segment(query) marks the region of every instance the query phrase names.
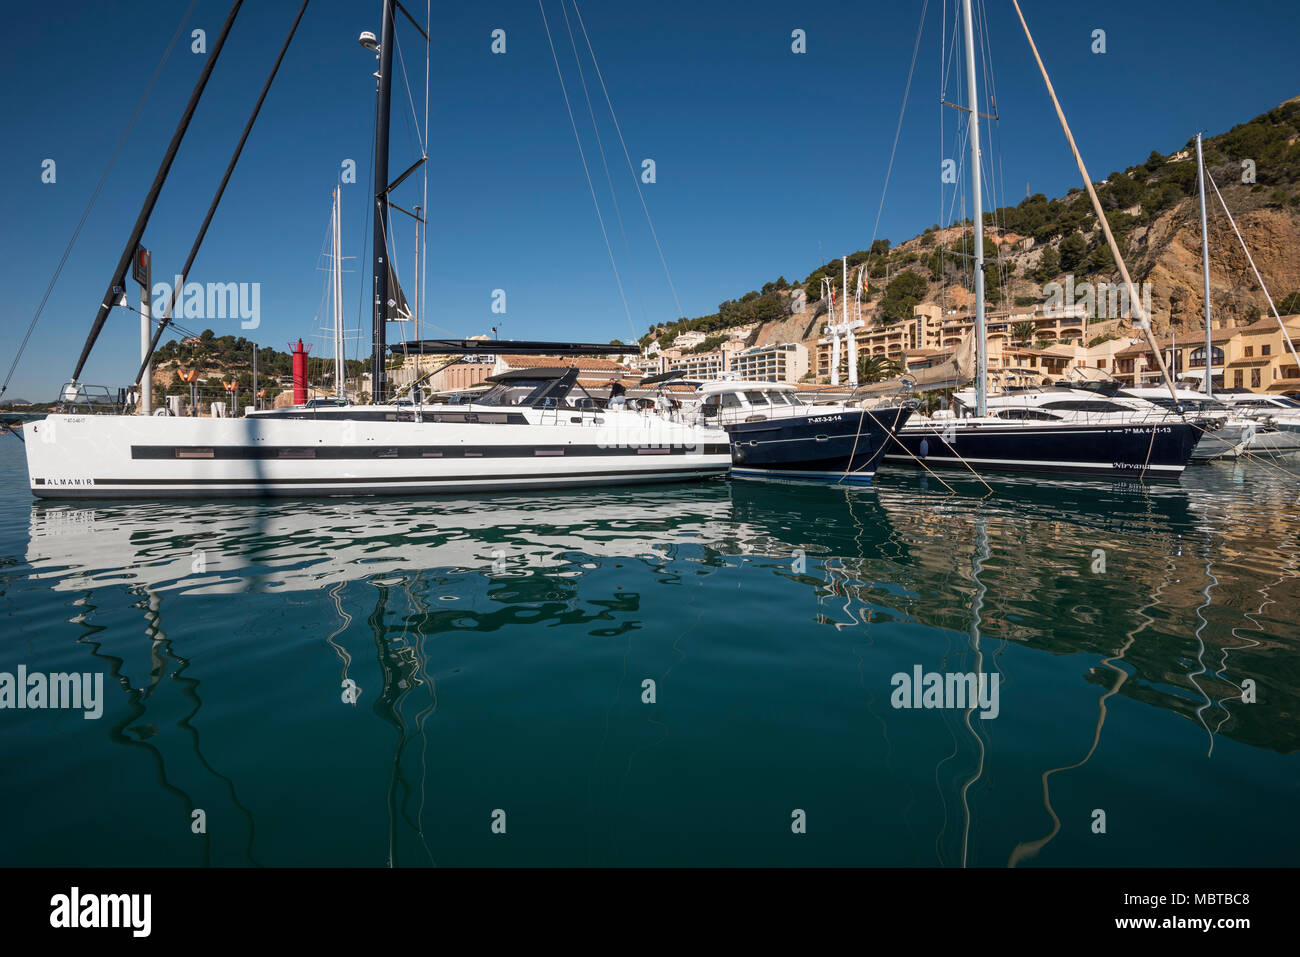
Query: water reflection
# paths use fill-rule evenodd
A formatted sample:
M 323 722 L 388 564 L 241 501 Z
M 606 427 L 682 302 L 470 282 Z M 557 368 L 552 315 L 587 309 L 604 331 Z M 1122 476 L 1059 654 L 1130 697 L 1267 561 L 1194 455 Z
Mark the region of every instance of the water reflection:
M 1104 727 L 1118 697 L 1184 718 L 1205 734 L 1211 758 L 1218 736 L 1283 755 L 1297 750 L 1296 687 L 1285 662 L 1295 656 L 1296 520 L 1290 488 L 1257 480 L 1248 502 L 1218 473 L 1205 472 L 1173 487 L 1022 480 L 935 487 L 923 476 L 885 476 L 870 490 L 738 482 L 537 497 L 205 504 L 32 506 L 23 573 L 73 606 L 87 645 L 117 679 L 128 707 L 109 732 L 112 742 L 151 753 L 161 787 L 192 813 L 197 803 L 170 773 L 151 698 L 164 682 L 175 681 L 192 707 L 181 720 L 191 754 L 223 787 L 246 824 L 243 857 L 256 864 L 254 820 L 230 777 L 215 769 L 199 748 L 200 677 L 166 634 L 167 612 L 182 603 L 223 595 L 278 595 L 302 605 L 337 673 L 336 700 L 374 715 L 389 730 L 386 861 L 391 865 L 439 863 L 436 795 L 457 786 L 440 778 L 439 681 L 459 677 L 465 654 L 441 642 L 470 635 L 572 634 L 619 641 L 621 665 L 594 712 L 602 729 L 592 753 L 585 797 L 589 812 L 622 799 L 636 764 L 688 743 L 652 710 L 642 718 L 653 730 L 631 746 L 611 732 L 619 708 L 642 679 L 627 664 L 652 625 L 681 614 L 662 666 L 646 673 L 662 683 L 736 618 L 737 609 L 714 597 L 689 608 L 677 606 L 688 585 L 735 579 L 739 602 L 766 593 L 781 597 L 781 618 L 757 625 L 752 644 L 777 667 L 849 669 L 885 751 L 880 771 L 930 780 L 937 812 L 917 790 L 894 815 L 922 825 L 940 863 L 1021 863 L 1037 859 L 1063 829 L 1053 791 L 1108 746 Z M 940 714 L 943 738 L 918 737 L 919 716 L 887 707 L 890 673 L 908 660 L 942 671 L 997 673 L 1003 680 L 1003 710 L 1016 723 L 1045 725 L 1033 754 L 1023 758 L 995 721 L 972 720 L 973 708 Z M 125 662 L 96 641 L 98 598 L 122 592 L 138 603 L 149 651 L 148 678 L 129 678 Z M 1041 820 L 1002 821 L 989 792 L 1011 760 L 1035 764 Z M 829 630 L 848 640 L 842 660 L 799 661 L 800 645 Z M 1070 697 L 1096 695 L 1086 720 L 1027 712 L 1053 696 Z M 612 839 L 588 824 L 588 860 L 603 863 Z M 600 780 L 607 763 L 619 770 L 617 782 Z M 1047 673 L 1060 686 L 1034 689 Z

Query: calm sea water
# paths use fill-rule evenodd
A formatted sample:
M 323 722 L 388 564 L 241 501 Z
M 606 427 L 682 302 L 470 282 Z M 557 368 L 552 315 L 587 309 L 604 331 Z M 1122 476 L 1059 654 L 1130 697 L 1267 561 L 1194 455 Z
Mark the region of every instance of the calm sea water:
M 0 671 L 103 673 L 103 717 L 93 721 L 72 710 L 0 710 L 0 865 L 1244 865 L 1293 864 L 1300 846 L 1299 479 L 1270 465 L 1192 467 L 1177 487 L 998 479 L 992 493 L 968 480 L 949 491 L 933 479 L 889 468 L 867 489 L 733 482 L 474 499 L 330 500 L 272 503 L 38 504 L 28 495 L 21 445 L 0 441 Z M 893 675 L 924 671 L 997 675 L 998 716 L 957 708 L 895 709 Z M 194 833 L 195 809 L 203 810 L 207 833 Z

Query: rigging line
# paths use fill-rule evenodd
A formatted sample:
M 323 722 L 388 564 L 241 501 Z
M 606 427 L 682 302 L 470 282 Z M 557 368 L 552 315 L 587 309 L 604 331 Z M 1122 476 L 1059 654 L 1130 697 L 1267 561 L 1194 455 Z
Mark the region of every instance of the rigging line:
M 538 0 L 539 9 L 541 13 L 565 103 L 575 137 L 584 171 L 592 197 L 601 231 L 615 276 L 620 296 L 623 302 L 628 321 L 632 326 L 632 319 L 606 228 L 582 146 L 580 137 L 558 60 L 542 1 Z
M 926 14 L 928 7 L 928 0 L 924 1 L 920 16 L 907 80 L 905 88 L 889 162 L 871 237 L 873 243 L 876 238 L 895 158 L 913 78 L 921 41 L 923 34 Z
M 938 141 L 941 166 L 944 159 L 944 122 L 945 118 L 943 103 L 945 99 L 944 91 L 945 81 L 944 76 L 947 20 L 946 15 L 946 0 L 939 16 L 941 27 L 941 43 L 938 51 L 939 59 L 939 75 L 940 93 L 938 107 L 939 133 Z M 946 313 L 946 296 L 947 292 L 946 275 L 942 252 L 944 244 L 940 236 L 936 235 L 936 245 L 939 252 L 939 262 L 940 302 L 941 314 Z M 943 214 L 944 200 L 944 184 L 940 176 L 938 195 L 938 207 L 936 223 L 936 232 L 944 226 Z
M 948 208 L 946 220 L 941 218 L 941 224 L 945 222 L 950 229 L 955 222 L 955 213 L 957 205 L 959 199 L 963 200 L 963 223 L 959 225 L 964 229 L 964 203 L 966 187 L 965 165 L 969 151 L 966 147 L 969 134 L 969 124 L 966 129 L 955 138 L 954 145 L 957 155 L 957 166 L 955 172 L 957 179 L 952 195 L 952 199 Z M 965 243 L 965 234 L 963 230 L 961 241 L 964 249 Z M 941 207 L 941 217 L 943 212 Z
M 1005 187 L 1004 155 L 1001 149 L 1000 124 L 1000 113 L 997 109 L 996 73 L 990 65 L 987 71 L 986 82 L 991 108 L 988 112 L 994 117 L 991 127 L 991 133 L 996 132 L 998 164 L 999 171 L 998 176 L 1002 197 L 1002 201 L 1005 206 L 1010 206 Z M 983 28 L 983 37 L 989 63 L 992 63 L 991 34 L 988 28 L 987 13 L 987 4 L 981 2 Z
M 362 208 L 362 225 L 363 247 L 359 262 L 365 262 L 372 230 L 368 228 L 370 221 L 372 202 L 366 202 L 357 204 Z M 365 314 L 367 285 L 363 277 L 359 284 L 359 293 L 357 317 L 357 324 L 358 334 L 362 327 Z M 368 156 L 373 157 L 375 149 L 375 140 L 377 135 L 376 124 L 377 120 L 372 119 L 372 140 Z M 372 178 L 368 167 L 366 178 L 360 182 L 367 182 Z M 358 345 L 358 352 L 362 346 Z
M 427 153 L 419 126 L 419 115 L 416 111 L 399 39 L 395 29 L 393 35 L 399 62 L 402 71 L 403 81 L 408 97 L 408 103 L 410 107 L 410 117 L 406 117 L 408 136 L 412 123 L 416 131 L 416 141 L 422 156 Z
M 643 321 L 649 321 L 639 286 L 639 280 L 635 266 L 635 261 L 630 248 L 615 190 L 590 96 L 564 0 L 561 0 L 561 7 L 584 94 L 593 126 L 593 130 L 598 147 L 611 196 L 612 204 L 628 258 L 635 291 L 643 316 Z M 636 327 L 630 327 L 634 340 L 636 336 Z
M 997 179 L 994 174 L 994 154 L 1001 158 L 1000 139 L 997 124 L 998 118 L 996 106 L 997 100 L 991 63 L 992 56 L 991 47 L 988 37 L 987 6 L 980 0 L 977 5 L 978 15 L 977 21 L 980 34 L 980 64 L 983 81 L 984 98 L 989 119 L 988 130 L 988 149 L 982 151 L 981 162 L 987 169 L 988 175 L 980 177 L 987 186 L 989 204 L 988 211 L 993 229 L 1002 229 L 998 220 L 999 205 Z M 1002 245 L 998 244 L 996 260 L 1003 308 L 1007 307 L 1006 268 Z
M 945 0 L 944 7 L 941 17 L 941 44 L 939 50 L 939 57 L 940 101 L 946 100 L 947 91 L 952 62 L 955 58 L 955 52 L 958 33 L 957 23 L 958 17 L 958 11 L 955 4 L 953 10 L 953 31 L 947 31 L 948 20 L 947 11 L 947 4 Z
M 313 338 L 323 338 L 324 331 L 321 327 L 321 316 L 325 310 L 325 299 L 327 294 L 332 294 L 333 283 L 332 276 L 327 273 L 321 280 L 321 295 L 313 322 L 313 328 L 320 330 L 320 335 L 313 336 Z M 326 233 L 322 240 L 322 246 L 317 258 L 316 270 L 319 272 L 323 271 L 320 263 L 327 254 L 327 248 L 332 247 L 333 237 L 333 210 L 331 210 L 330 222 L 326 227 Z M 332 263 L 328 270 L 332 271 Z M 330 254 L 332 260 L 332 250 Z
M 144 91 L 112 154 L 66 247 L 16 354 L 3 383 L 0 387 L 0 396 L 5 392 L 69 256 L 118 156 L 129 136 L 161 72 L 195 7 L 197 0 L 191 0 Z
M 422 168 L 422 202 L 425 221 L 420 236 L 420 249 L 418 253 L 420 260 L 419 311 L 427 315 L 428 309 L 425 289 L 427 284 L 427 236 L 431 217 L 427 199 L 428 195 L 428 175 L 429 163 L 427 159 L 429 151 L 429 75 L 431 55 L 431 40 L 426 40 L 424 133 L 423 134 L 425 162 Z M 431 21 L 431 0 L 426 1 L 426 35 L 430 35 Z M 417 315 L 417 337 L 419 332 L 418 322 L 422 317 Z
M 575 13 L 589 50 L 595 71 L 603 92 L 631 174 L 655 245 L 680 318 L 685 316 L 658 236 L 642 190 L 640 177 L 636 173 L 611 100 L 607 87 L 595 56 L 593 47 L 576 0 L 573 0 Z
M 1298 367 L 1300 367 L 1300 357 L 1292 340 L 1290 334 L 1282 320 L 1250 252 L 1208 168 L 1205 168 L 1205 177 L 1211 184 L 1249 262 L 1256 279 L 1265 295 L 1271 310 L 1282 332 L 1284 343 L 1289 347 Z

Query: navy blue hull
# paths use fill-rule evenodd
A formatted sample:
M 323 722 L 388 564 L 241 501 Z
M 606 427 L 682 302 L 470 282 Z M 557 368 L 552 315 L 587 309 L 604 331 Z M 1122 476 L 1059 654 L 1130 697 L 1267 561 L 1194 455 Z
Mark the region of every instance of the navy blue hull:
M 919 467 L 940 468 L 1104 475 L 1118 478 L 1177 479 L 1188 462 L 1202 432 L 1192 423 L 1178 422 L 1147 425 L 1054 424 L 1008 425 L 955 423 L 908 429 L 897 436 L 906 452 L 896 446 L 886 454 L 887 463 Z
M 882 457 L 894 440 L 889 437 L 904 425 L 912 413 L 912 408 L 899 407 L 880 410 L 829 410 L 822 415 L 811 409 L 812 414 L 725 425 L 731 440 L 733 475 L 742 477 L 835 480 L 849 482 L 870 482 Z

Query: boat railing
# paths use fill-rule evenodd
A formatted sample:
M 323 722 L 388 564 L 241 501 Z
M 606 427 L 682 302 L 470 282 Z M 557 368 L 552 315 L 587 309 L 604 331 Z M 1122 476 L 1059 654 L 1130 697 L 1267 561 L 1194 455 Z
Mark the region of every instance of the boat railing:
M 119 414 L 125 411 L 127 400 L 126 391 L 122 389 L 112 390 L 105 386 L 85 384 L 77 382 L 67 382 L 60 390 L 56 409 L 62 414 Z

